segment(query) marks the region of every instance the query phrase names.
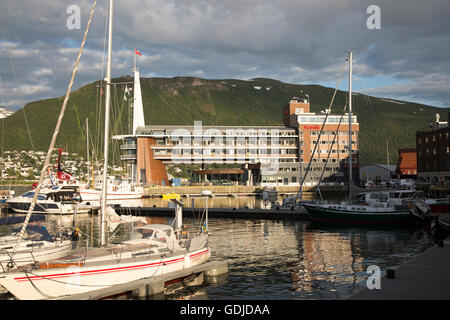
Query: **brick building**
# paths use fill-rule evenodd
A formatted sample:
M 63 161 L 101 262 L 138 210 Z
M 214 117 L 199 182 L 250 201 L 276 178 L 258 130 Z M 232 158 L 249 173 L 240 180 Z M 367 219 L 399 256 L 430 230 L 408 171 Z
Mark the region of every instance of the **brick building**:
M 397 165 L 396 170 L 397 175 L 401 178 L 415 178 L 417 175 L 417 154 L 416 149 L 399 149 L 399 153 Z
M 427 131 L 422 131 L 416 132 L 417 165 L 418 176 L 426 179 L 435 184 L 441 186 L 450 182 L 450 144 L 449 135 L 450 131 L 447 121 L 441 123 L 440 118 L 438 113 L 436 116 L 436 121 L 430 124 L 431 130 Z

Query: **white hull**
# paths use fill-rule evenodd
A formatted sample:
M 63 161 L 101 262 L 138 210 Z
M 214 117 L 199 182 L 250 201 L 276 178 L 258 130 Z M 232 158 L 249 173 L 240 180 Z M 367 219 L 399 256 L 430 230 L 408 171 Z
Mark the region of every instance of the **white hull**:
M 44 201 L 37 201 L 37 202 L 34 208 L 33 213 L 42 214 L 65 214 L 69 215 L 74 214 L 74 205 L 68 204 L 56 203 L 52 201 L 42 200 Z M 8 206 L 16 213 L 27 213 L 31 203 L 31 199 L 25 198 L 15 198 L 7 201 Z M 90 208 L 83 206 L 77 206 L 77 212 L 78 214 L 90 212 Z
M 108 191 L 107 194 L 107 201 L 116 200 L 141 199 L 144 195 L 144 192 L 120 192 Z M 85 203 L 95 201 L 100 201 L 101 193 L 101 191 L 97 190 L 89 189 L 91 190 L 82 189 L 80 192 L 83 203 Z
M 211 254 L 209 247 L 204 248 L 187 253 L 176 254 L 172 256 L 164 258 L 142 259 L 133 259 L 129 262 L 117 262 L 117 260 L 113 260 L 109 263 L 101 263 L 101 265 L 86 267 L 74 266 L 62 269 L 44 269 L 34 270 L 28 273 L 22 272 L 6 273 L 0 274 L 0 285 L 2 286 L 17 298 L 21 300 L 33 300 L 70 295 L 87 292 L 115 285 L 181 270 L 201 264 L 205 262 L 210 258 Z
M 14 256 L 14 266 L 22 266 L 27 265 L 39 260 L 44 259 L 56 259 L 64 255 L 71 249 L 72 245 L 72 241 L 66 241 L 61 242 L 55 242 L 51 243 L 38 241 L 45 244 L 42 247 L 34 248 L 27 247 L 27 244 L 32 242 L 30 241 L 23 242 Z M 10 257 L 13 250 L 10 249 L 6 250 L 0 250 L 0 270 L 5 270 L 9 262 L 10 264 Z M 14 246 L 15 243 L 11 245 Z

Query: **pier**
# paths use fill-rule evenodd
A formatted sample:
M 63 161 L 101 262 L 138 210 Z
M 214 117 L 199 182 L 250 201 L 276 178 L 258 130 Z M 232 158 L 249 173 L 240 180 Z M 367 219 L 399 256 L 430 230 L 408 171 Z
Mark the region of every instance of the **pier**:
M 228 261 L 212 261 L 190 268 L 157 276 L 149 277 L 126 283 L 116 285 L 84 293 L 48 299 L 49 300 L 96 300 L 110 298 L 126 293 L 130 293 L 136 296 L 143 298 L 149 297 L 163 293 L 168 285 L 175 281 L 183 281 L 188 286 L 192 286 L 199 285 L 206 281 L 211 283 L 215 283 L 215 277 L 219 277 L 228 274 Z M 188 277 L 189 281 L 185 281 Z
M 275 209 L 266 209 L 228 208 L 208 208 L 208 213 L 209 217 L 214 218 L 250 219 L 260 219 L 277 220 L 282 219 L 305 220 L 311 220 L 310 216 L 305 209 L 292 209 L 280 208 L 279 210 Z M 174 217 L 174 208 L 162 207 L 125 207 L 117 206 L 114 208 L 119 215 L 152 216 L 165 216 Z M 201 215 L 204 209 L 202 208 L 195 208 L 183 207 L 183 217 L 197 217 Z
M 435 245 L 406 263 L 396 268 L 388 268 L 386 276 L 381 279 L 381 285 L 380 289 L 371 289 L 365 288 L 349 297 L 348 300 L 446 300 L 450 299 L 450 238 L 437 245 Z
M 179 194 L 183 197 L 197 197 L 202 196 L 203 191 L 209 191 L 217 197 L 226 196 L 230 196 L 234 197 L 239 196 L 261 196 L 265 188 L 258 186 L 246 186 L 236 185 L 230 186 L 211 185 L 207 186 L 149 186 L 144 188 L 145 197 L 154 198 L 160 197 L 164 194 Z M 345 196 L 346 188 L 343 186 L 332 186 L 322 185 L 320 189 L 323 196 L 332 198 Z M 299 192 L 299 186 L 285 186 L 281 185 L 272 187 L 277 190 L 279 196 L 288 196 L 297 195 Z M 313 200 L 315 187 L 309 187 L 303 186 L 303 200 Z

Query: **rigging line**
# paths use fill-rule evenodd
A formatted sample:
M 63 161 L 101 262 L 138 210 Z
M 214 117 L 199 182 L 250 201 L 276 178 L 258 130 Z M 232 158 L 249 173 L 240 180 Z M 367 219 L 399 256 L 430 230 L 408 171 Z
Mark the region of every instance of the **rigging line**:
M 90 14 L 89 19 L 79 51 L 78 55 L 69 85 L 68 86 L 67 90 L 56 126 L 53 135 L 40 176 L 38 185 L 35 190 L 32 201 L 29 208 L 24 222 L 23 223 L 20 233 L 12 253 L 13 257 L 24 235 L 25 230 L 28 224 L 30 218 L 33 211 L 40 191 L 45 178 L 47 169 L 49 166 L 50 159 L 56 140 L 63 118 L 70 94 L 75 78 L 83 51 L 90 25 L 91 24 L 97 0 L 94 1 Z
M 335 97 L 346 66 L 347 59 L 346 59 L 343 67 L 336 87 L 331 101 L 327 112 L 320 131 L 315 145 L 308 164 L 305 174 L 302 179 L 299 190 L 299 195 L 296 197 L 302 199 L 302 190 L 304 182 L 308 173 L 314 156 L 317 149 L 318 144 L 319 146 L 321 136 L 324 129 L 324 126 L 330 113 L 331 113 L 331 108 L 334 102 Z
M 34 145 L 32 139 L 31 132 L 29 124 L 27 114 L 26 116 L 25 104 L 22 110 L 23 110 L 24 118 L 28 133 L 28 138 L 29 136 L 31 146 L 33 151 L 35 151 Z M 10 42 L 9 39 L 9 32 L 6 23 L 3 18 L 1 14 L 1 9 L 0 12 L 0 20 L 2 27 L 2 32 L 4 37 L 6 41 Z M 15 63 L 13 55 L 8 55 L 15 82 L 17 87 L 19 87 L 19 84 L 17 76 L 17 72 L 15 67 Z
M 96 150 L 99 152 L 102 148 L 102 144 L 101 146 L 102 141 L 100 132 L 101 132 L 102 116 L 102 101 L 103 95 L 102 95 L 104 84 L 104 78 L 105 60 L 107 48 L 107 41 L 108 19 L 108 15 L 105 15 L 104 20 L 103 51 L 101 67 L 99 71 L 99 80 L 97 85 L 96 110 L 96 123 L 100 125 L 97 126 L 97 133 Z
M 322 197 L 320 191 L 320 183 L 322 180 L 325 170 L 327 167 L 328 163 L 331 153 L 332 149 L 335 144 L 335 141 L 338 134 L 343 117 L 344 117 L 347 106 L 347 102 L 346 105 L 345 105 L 342 113 L 336 130 L 336 134 L 335 134 L 329 149 L 327 158 L 325 164 L 318 182 L 317 189 L 316 187 L 315 194 L 318 192 L 319 192 L 321 199 Z M 338 153 L 339 153 L 339 149 L 337 148 Z
M 3 160 L 4 152 L 4 127 L 5 117 L 3 117 L 2 120 L 2 129 L 1 133 L 2 137 L 1 144 L 1 156 Z M 1 78 L 1 75 L 0 78 L 0 91 L 2 107 L 4 105 L 3 86 Z M 3 180 L 3 172 L 1 171 L 0 174 L 0 180 Z M 4 169 L 4 159 L 2 162 L 2 166 L 1 170 L 2 170 Z
M 48 295 L 41 291 L 34 283 L 30 278 L 27 271 L 24 271 L 25 274 L 27 278 L 31 284 L 34 289 L 40 294 L 44 297 L 49 298 L 53 298 L 53 296 Z

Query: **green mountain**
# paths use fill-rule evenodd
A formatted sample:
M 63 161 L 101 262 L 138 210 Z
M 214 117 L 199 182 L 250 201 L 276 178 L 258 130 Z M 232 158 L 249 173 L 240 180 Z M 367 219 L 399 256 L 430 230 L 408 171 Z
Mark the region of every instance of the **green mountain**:
M 193 125 L 194 120 L 201 120 L 204 125 L 282 125 L 282 109 L 293 96 L 301 97 L 309 95 L 312 112 L 319 112 L 329 107 L 334 89 L 316 85 L 306 85 L 290 84 L 270 79 L 254 79 L 249 81 L 232 79 L 210 80 L 191 77 L 176 77 L 172 78 L 149 78 L 141 79 L 146 124 L 179 124 Z M 415 131 L 427 129 L 437 113 L 441 114 L 441 121 L 447 118 L 447 114 L 450 110 L 414 103 L 354 94 L 353 109 L 360 124 L 360 159 L 362 164 L 383 163 L 387 161 L 386 146 L 389 139 L 389 155 L 391 165 L 397 161 L 399 148 L 415 148 Z M 104 123 L 103 110 L 103 99 L 99 82 L 95 82 L 82 87 L 71 94 L 57 143 L 70 152 L 79 152 L 82 157 L 86 155 L 85 121 L 88 117 L 92 147 L 102 151 L 102 135 Z M 63 97 L 32 102 L 3 121 L 2 132 L 3 150 L 37 150 L 47 151 L 62 103 Z M 130 76 L 113 80 L 116 84 L 112 92 L 111 131 L 114 135 L 128 133 L 130 109 L 127 102 L 124 97 L 125 85 L 120 83 L 134 81 Z M 347 92 L 338 91 L 331 113 L 340 114 L 347 99 Z M 117 146 L 113 148 L 114 161 L 118 159 L 119 152 Z

